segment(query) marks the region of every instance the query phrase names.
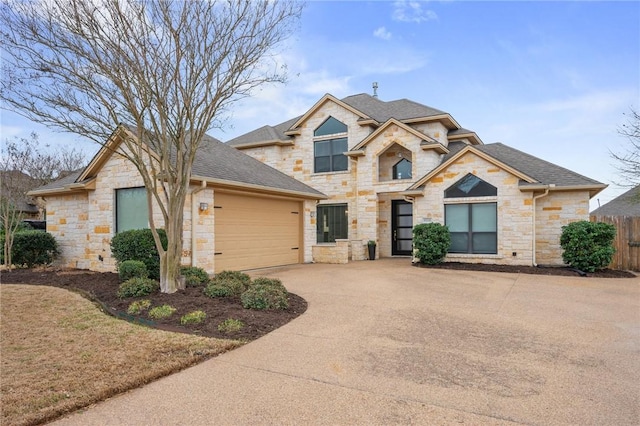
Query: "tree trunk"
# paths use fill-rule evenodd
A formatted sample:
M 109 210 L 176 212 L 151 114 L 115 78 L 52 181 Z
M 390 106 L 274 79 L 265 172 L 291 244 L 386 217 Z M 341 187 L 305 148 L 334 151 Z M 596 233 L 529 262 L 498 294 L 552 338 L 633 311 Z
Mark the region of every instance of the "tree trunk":
M 169 210 L 171 213 L 170 220 L 166 220 L 165 226 L 165 230 L 167 237 L 167 249 L 163 251 L 159 250 L 160 256 L 160 284 L 161 292 L 166 293 L 172 293 L 184 288 L 181 284 L 180 276 L 183 240 L 182 232 L 183 228 L 183 217 L 184 199 L 181 203 L 177 196 L 169 201 Z

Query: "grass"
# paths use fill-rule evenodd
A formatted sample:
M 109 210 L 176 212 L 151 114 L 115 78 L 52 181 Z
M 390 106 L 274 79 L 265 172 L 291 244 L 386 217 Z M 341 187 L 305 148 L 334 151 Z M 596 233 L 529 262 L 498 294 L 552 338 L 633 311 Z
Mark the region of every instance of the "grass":
M 241 345 L 239 341 L 214 339 L 151 329 L 116 319 L 101 312 L 94 304 L 75 293 L 54 287 L 4 284 L 1 288 L 0 323 L 2 337 L 0 342 L 2 379 L 0 386 L 2 412 L 1 425 L 27 425 L 45 422 L 182 369 Z

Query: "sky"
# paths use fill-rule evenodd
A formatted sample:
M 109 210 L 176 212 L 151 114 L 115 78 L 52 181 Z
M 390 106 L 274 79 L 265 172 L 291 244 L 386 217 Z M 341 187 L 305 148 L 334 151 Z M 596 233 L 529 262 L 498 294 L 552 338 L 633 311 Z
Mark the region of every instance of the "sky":
M 211 135 L 225 141 L 266 124 L 274 125 L 304 113 L 327 92 L 339 98 L 360 93 L 372 93 L 372 82 L 378 82 L 378 97 L 385 101 L 406 98 L 450 113 L 462 127 L 475 131 L 484 143 L 500 142 L 610 185 L 591 201 L 591 210 L 628 190 L 613 183 L 621 180 L 609 151 L 620 152 L 630 145 L 618 132 L 632 109 L 640 110 L 640 2 L 546 1 L 527 2 L 435 1 L 310 1 L 306 6 L 297 31 L 278 53 L 278 59 L 287 66 L 289 78 L 287 84 L 264 86 L 251 97 L 237 102 L 224 131 L 211 131 Z M 11 112 L 0 110 L 0 140 L 27 136 L 33 131 L 39 133 L 41 142 L 55 146 L 74 145 L 91 156 L 99 147 L 73 135 L 54 133 Z

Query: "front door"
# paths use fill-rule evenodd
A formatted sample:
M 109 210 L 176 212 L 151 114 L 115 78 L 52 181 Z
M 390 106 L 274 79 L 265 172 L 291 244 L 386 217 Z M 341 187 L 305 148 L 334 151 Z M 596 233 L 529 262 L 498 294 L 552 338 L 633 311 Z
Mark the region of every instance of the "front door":
M 412 250 L 413 205 L 410 203 L 403 200 L 392 200 L 392 255 L 412 255 Z

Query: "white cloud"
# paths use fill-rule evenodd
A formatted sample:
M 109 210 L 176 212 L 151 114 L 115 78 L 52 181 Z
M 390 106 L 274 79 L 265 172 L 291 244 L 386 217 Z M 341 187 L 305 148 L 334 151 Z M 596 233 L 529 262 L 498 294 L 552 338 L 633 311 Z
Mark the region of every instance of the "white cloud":
M 425 2 L 399 0 L 394 2 L 393 7 L 392 19 L 401 22 L 408 22 L 419 23 L 438 19 L 437 15 L 434 11 L 422 8 L 427 3 Z
M 390 32 L 383 26 L 378 28 L 373 32 L 374 36 L 381 39 L 386 40 L 390 40 L 392 36 L 391 32 Z

